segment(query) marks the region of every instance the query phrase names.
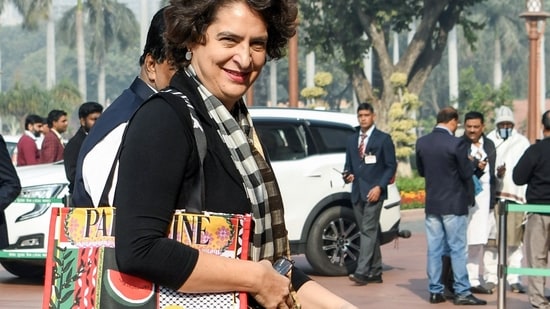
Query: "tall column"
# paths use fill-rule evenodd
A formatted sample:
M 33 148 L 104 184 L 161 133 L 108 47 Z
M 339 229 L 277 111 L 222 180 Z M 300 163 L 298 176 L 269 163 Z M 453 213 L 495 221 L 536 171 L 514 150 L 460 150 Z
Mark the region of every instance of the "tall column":
M 313 52 L 309 52 L 306 56 L 306 87 L 313 87 L 315 86 L 314 82 L 315 70 L 315 53 Z
M 2 66 L 2 56 L 1 47 L 0 49 L 0 93 L 2 93 L 2 81 L 3 77 Z M 0 127 L 1 129 L 1 125 Z
M 288 48 L 289 78 L 288 94 L 289 96 L 289 107 L 298 107 L 299 90 L 298 89 L 298 33 L 290 39 Z
M 528 109 L 527 132 L 527 136 L 531 143 L 534 143 L 537 137 L 538 118 L 539 112 L 539 106 L 538 102 L 540 85 L 539 80 L 538 54 L 539 38 L 538 23 L 537 19 L 527 20 L 528 26 L 529 50 L 529 67 L 528 90 Z
M 540 55 L 540 39 L 544 32 L 546 21 L 550 14 L 543 10 L 543 0 L 526 0 L 526 11 L 519 16 L 524 18 L 526 23 L 527 33 L 529 41 L 529 67 L 528 90 L 528 102 L 527 125 L 527 137 L 532 144 L 540 135 L 540 110 L 541 86 L 540 82 L 541 78 Z
M 140 3 L 140 48 L 142 48 L 145 46 L 147 34 L 149 26 L 150 20 L 149 15 L 149 7 L 148 5 L 149 1 L 147 0 L 141 0 Z
M 457 39 L 456 26 L 449 33 L 447 47 L 448 52 L 449 74 L 449 102 L 453 107 L 458 108 L 459 85 L 458 66 Z
M 541 33 L 540 39 L 539 41 L 540 43 L 538 47 L 539 65 L 541 69 L 540 71 L 539 80 L 540 87 L 539 92 L 539 110 L 542 115 L 546 109 L 546 72 L 545 49 L 545 38 L 544 33 Z M 542 124 L 541 127 L 542 130 Z
M 55 43 L 55 26 L 53 10 L 53 4 L 50 4 L 47 23 L 46 58 L 46 89 L 52 89 L 56 82 L 56 66 Z
M 249 107 L 254 105 L 254 85 L 255 84 L 251 85 L 249 89 L 247 90 L 245 98 L 246 100 L 246 105 L 249 106 Z
M 270 62 L 270 85 L 269 100 L 272 104 L 267 106 L 269 107 L 276 107 L 278 102 L 277 83 L 277 61 L 273 60 L 271 61 Z
M 393 63 L 394 65 L 398 63 L 399 61 L 400 54 L 399 49 L 399 34 L 396 32 L 392 32 L 393 42 Z

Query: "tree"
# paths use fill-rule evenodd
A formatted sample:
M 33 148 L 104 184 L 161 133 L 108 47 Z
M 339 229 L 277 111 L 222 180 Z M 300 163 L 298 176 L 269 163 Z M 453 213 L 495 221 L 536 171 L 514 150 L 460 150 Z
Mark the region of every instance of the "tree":
M 2 14 L 4 8 L 7 2 L 7 0 L 0 0 L 0 14 Z
M 477 40 L 475 45 L 468 45 L 460 28 L 458 32 L 458 40 L 459 62 L 461 68 L 474 67 L 477 79 L 483 84 L 490 83 L 495 89 L 502 83 L 506 81 L 514 98 L 523 98 L 527 95 L 528 63 L 528 38 L 524 25 L 524 20 L 519 17 L 520 13 L 525 10 L 525 2 L 520 2 L 508 0 L 500 1 L 487 0 L 477 4 L 472 10 L 471 18 L 484 25 L 483 29 L 476 32 Z M 440 65 L 434 69 L 421 95 L 421 100 L 427 104 L 422 113 L 423 118 L 434 113 L 438 110 L 433 106 L 435 102 L 445 102 L 448 96 L 447 81 L 447 62 L 445 58 L 447 54 L 445 52 Z M 464 103 L 459 101 L 459 108 L 464 108 Z M 545 52 L 548 58 L 548 47 Z M 547 84 L 550 84 L 550 80 L 546 80 Z M 460 79 L 461 83 L 466 81 Z
M 52 0 L 38 0 L 34 1 L 18 0 L 11 0 L 18 11 L 23 17 L 22 28 L 28 30 L 37 30 L 40 21 L 45 20 L 47 21 L 47 46 L 46 61 L 47 65 L 46 78 L 46 86 L 49 90 L 55 83 L 55 38 L 54 23 L 52 13 Z M 0 15 L 7 0 L 0 0 Z
M 496 90 L 503 83 L 503 62 L 509 59 L 513 54 L 517 53 L 521 45 L 519 36 L 524 30 L 523 23 L 518 21 L 518 17 L 523 7 L 514 2 L 503 1 L 499 0 L 488 0 L 478 5 L 477 15 L 481 21 L 485 24 L 490 36 L 485 42 L 493 42 L 494 46 L 493 57 L 493 86 Z
M 488 121 L 490 119 L 489 116 L 494 115 L 494 109 L 504 105 L 513 108 L 513 97 L 507 81 L 503 82 L 497 87 L 492 86 L 490 83 L 483 83 L 478 80 L 474 68 L 470 67 L 461 71 L 460 78 L 463 82 L 460 84 L 459 91 L 459 101 L 463 103 L 464 107 L 459 112 L 463 114 L 469 111 L 477 111 L 485 115 L 486 130 L 488 131 L 492 130 L 492 123 Z
M 35 1 L 15 0 L 10 0 L 14 5 L 18 11 L 23 17 L 23 21 L 22 25 L 24 29 L 36 30 L 38 26 L 40 21 L 47 20 L 50 16 L 50 9 L 52 5 L 52 0 L 39 0 Z M 1 2 L 6 0 L 0 0 Z
M 77 0 L 77 5 L 63 14 L 58 26 L 58 32 L 60 35 L 61 40 L 68 44 L 72 48 L 76 47 L 77 59 L 77 72 L 78 88 L 82 98 L 85 102 L 87 98 L 86 61 L 85 55 L 84 32 L 84 27 L 83 4 L 82 0 Z
M 432 69 L 438 65 L 446 47 L 448 34 L 455 25 L 461 25 L 468 41 L 472 44 L 475 40 L 474 30 L 480 29 L 481 25 L 466 18 L 469 9 L 475 4 L 485 0 L 377 0 L 367 1 L 353 0 L 349 1 L 333 0 L 306 0 L 301 3 L 302 20 L 301 24 L 307 31 L 306 43 L 310 49 L 323 51 L 319 55 L 325 54 L 331 57 L 337 57 L 342 63 L 351 80 L 359 101 L 371 101 L 377 107 L 378 125 L 384 129 L 387 125 L 387 113 L 395 97 L 391 83 L 391 76 L 395 73 L 404 73 L 407 77 L 407 91 L 419 95 Z M 388 38 L 392 31 L 405 33 L 414 19 L 416 23 L 416 31 L 412 39 L 396 64 L 394 64 L 388 49 Z M 361 58 L 371 46 L 376 56 L 382 81 L 382 89 L 374 89 L 371 81 L 367 80 L 362 68 Z
M 17 81 L 26 85 L 36 84 L 46 88 L 44 81 L 47 69 L 45 61 L 46 55 L 46 30 L 44 26 L 35 32 L 24 31 L 20 26 L 6 26 L 0 28 L 0 44 L 2 51 L 2 90 L 6 91 L 13 87 Z M 112 102 L 135 78 L 138 66 L 138 58 L 143 50 L 136 45 L 122 52 L 116 44 L 109 52 L 107 56 L 106 73 L 106 87 L 107 101 Z M 56 47 L 56 62 L 58 82 L 69 81 L 77 86 L 77 60 L 75 51 L 59 41 Z M 97 69 L 87 71 L 87 79 L 91 84 L 87 87 L 91 90 L 88 94 L 88 100 L 97 101 L 96 85 L 97 77 Z M 89 68 L 95 67 L 92 59 L 87 58 L 86 63 Z
M 314 87 L 309 87 L 303 88 L 299 95 L 307 99 L 307 108 L 319 108 L 330 109 L 328 103 L 324 100 L 319 100 L 327 96 L 328 92 L 324 89 L 331 84 L 333 80 L 332 74 L 327 72 L 317 72 L 314 77 Z
M 70 111 L 80 104 L 80 96 L 77 89 L 71 84 L 66 82 L 57 83 L 51 90 L 45 90 L 40 86 L 33 84 L 28 86 L 24 86 L 20 83 L 16 83 L 12 89 L 0 94 L 0 113 L 3 119 L 12 119 L 9 134 L 16 135 L 20 128 L 24 128 L 24 121 L 26 116 L 31 113 L 46 116 L 49 111 L 55 108 Z
M 137 21 L 132 11 L 126 5 L 121 4 L 114 0 L 92 0 L 84 1 L 78 0 L 78 5 L 66 12 L 63 16 L 60 22 L 60 33 L 62 38 L 72 47 L 76 44 L 77 48 L 79 73 L 79 87 L 81 92 L 85 91 L 85 54 L 83 46 L 84 44 L 84 31 L 79 27 L 80 19 L 86 17 L 88 29 L 87 33 L 91 34 L 89 49 L 98 69 L 97 87 L 98 97 L 98 103 L 105 104 L 105 72 L 106 56 L 108 51 L 114 43 L 118 43 L 122 50 L 136 44 L 139 37 L 139 29 Z M 80 76 L 84 73 L 84 77 Z M 84 78 L 84 82 L 80 81 Z M 84 87 L 80 84 L 83 83 Z
M 389 120 L 389 131 L 396 149 L 396 157 L 399 162 L 397 175 L 407 177 L 412 177 L 412 171 L 410 161 L 410 157 L 413 153 L 414 149 L 413 147 L 417 137 L 415 130 L 417 126 L 417 121 L 413 119 L 412 115 L 421 105 L 417 95 L 409 92 L 406 87 L 407 78 L 405 74 L 401 73 L 394 73 L 391 78 L 394 93 L 396 94 L 397 100 L 392 104 L 388 114 Z

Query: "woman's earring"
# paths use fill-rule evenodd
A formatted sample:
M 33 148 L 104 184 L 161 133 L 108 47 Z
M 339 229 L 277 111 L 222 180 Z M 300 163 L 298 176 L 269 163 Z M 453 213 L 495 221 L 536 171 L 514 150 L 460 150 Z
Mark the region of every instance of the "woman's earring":
M 188 62 L 189 61 L 192 59 L 192 52 L 188 50 L 185 54 L 185 58 Z

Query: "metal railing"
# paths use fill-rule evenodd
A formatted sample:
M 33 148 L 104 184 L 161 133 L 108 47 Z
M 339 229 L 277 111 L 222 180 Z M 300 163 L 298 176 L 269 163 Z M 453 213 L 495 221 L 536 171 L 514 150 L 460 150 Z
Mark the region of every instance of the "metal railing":
M 498 286 L 497 309 L 506 309 L 506 278 L 508 274 L 514 274 L 530 276 L 550 276 L 550 269 L 544 268 L 516 268 L 507 266 L 507 216 L 508 212 L 550 213 L 550 205 L 532 204 L 519 204 L 509 203 L 503 199 L 498 202 L 500 207 L 499 212 L 498 241 Z

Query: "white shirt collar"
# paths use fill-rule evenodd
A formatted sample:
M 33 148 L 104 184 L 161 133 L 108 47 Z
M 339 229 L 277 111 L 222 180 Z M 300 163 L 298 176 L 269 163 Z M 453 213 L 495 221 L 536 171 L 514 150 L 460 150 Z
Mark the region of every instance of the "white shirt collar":
M 449 134 L 454 136 L 454 135 L 451 131 L 450 129 L 443 125 L 436 125 L 436 128 L 440 128 L 446 130 Z
M 368 138 L 369 137 L 371 136 L 373 131 L 375 127 L 374 123 L 365 133 L 362 132 L 364 131 L 360 130 L 360 136 L 361 134 L 365 134 L 366 132 Z
M 53 128 L 51 128 L 50 131 L 51 131 L 57 136 L 59 140 L 62 140 L 62 137 L 60 133 L 58 132 Z
M 25 135 L 29 136 L 31 138 L 36 141 L 37 139 L 37 137 L 30 131 L 29 130 L 25 130 Z

